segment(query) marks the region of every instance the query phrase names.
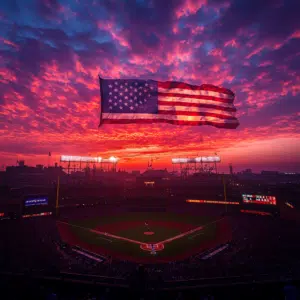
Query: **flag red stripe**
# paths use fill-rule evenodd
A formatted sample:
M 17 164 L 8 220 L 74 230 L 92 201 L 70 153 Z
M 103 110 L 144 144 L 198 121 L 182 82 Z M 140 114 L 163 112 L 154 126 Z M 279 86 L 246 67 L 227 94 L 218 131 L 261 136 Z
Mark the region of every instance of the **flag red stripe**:
M 211 121 L 190 121 L 172 120 L 158 119 L 160 120 L 154 119 L 136 119 L 132 120 L 128 119 L 103 119 L 101 124 L 126 124 L 137 123 L 142 124 L 163 123 L 167 123 L 177 125 L 186 125 L 193 126 L 206 125 L 210 125 L 218 128 L 235 129 L 239 126 L 239 123 L 219 123 Z
M 158 103 L 160 105 L 179 106 L 196 107 L 207 108 L 218 109 L 223 111 L 236 112 L 236 108 L 235 107 L 217 106 L 219 105 L 209 104 L 190 103 L 184 102 L 180 102 L 178 101 L 174 102 L 159 100 Z
M 236 120 L 238 120 L 234 117 L 220 114 L 215 113 L 205 112 L 199 112 L 181 111 L 173 111 L 163 110 L 159 110 L 158 112 L 159 114 L 174 115 L 178 115 L 195 116 L 201 116 L 216 117 L 221 119 Z
M 231 90 L 221 87 L 213 86 L 215 85 L 204 84 L 200 86 L 191 85 L 186 83 L 180 82 L 169 81 L 163 82 L 159 82 L 158 80 L 158 87 L 164 88 L 167 89 L 177 88 L 193 90 L 199 90 L 212 91 L 220 93 L 228 94 L 229 95 L 234 96 L 234 94 Z
M 234 99 L 219 98 L 219 97 L 204 95 L 191 95 L 175 93 L 164 93 L 158 92 L 158 96 L 161 97 L 173 97 L 190 98 L 208 100 L 213 100 L 217 102 L 228 103 L 233 103 Z

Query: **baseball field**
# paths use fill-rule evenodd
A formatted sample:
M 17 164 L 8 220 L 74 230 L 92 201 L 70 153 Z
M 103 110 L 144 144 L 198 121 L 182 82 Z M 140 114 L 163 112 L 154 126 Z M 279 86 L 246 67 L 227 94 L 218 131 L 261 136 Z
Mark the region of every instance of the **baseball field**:
M 87 217 L 79 220 L 57 221 L 57 225 L 61 236 L 64 241 L 72 245 L 76 245 L 93 252 L 104 255 L 109 255 L 115 258 L 131 260 L 136 262 L 151 263 L 176 261 L 184 259 L 194 254 L 200 253 L 208 249 L 229 241 L 231 238 L 231 231 L 227 217 L 219 217 L 199 216 L 184 214 L 178 214 L 167 212 L 153 212 L 149 213 L 141 212 L 127 213 L 113 214 L 91 218 Z

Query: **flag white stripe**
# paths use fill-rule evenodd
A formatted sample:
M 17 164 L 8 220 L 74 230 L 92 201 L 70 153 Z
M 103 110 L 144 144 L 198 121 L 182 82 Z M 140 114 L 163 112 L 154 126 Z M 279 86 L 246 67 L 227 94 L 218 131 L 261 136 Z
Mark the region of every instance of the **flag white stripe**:
M 209 104 L 216 105 L 224 107 L 234 108 L 234 105 L 230 103 L 225 103 L 212 100 L 200 99 L 187 98 L 179 97 L 167 96 L 167 95 L 165 96 L 159 96 L 158 99 L 159 101 L 174 102 L 190 103 L 205 104 Z
M 234 96 L 223 93 L 215 92 L 216 91 L 198 90 L 183 89 L 177 88 L 169 88 L 169 89 L 158 87 L 158 92 L 163 93 L 175 93 L 187 95 L 209 96 L 210 96 L 227 99 L 234 99 Z
M 158 110 L 169 111 L 176 111 L 195 112 L 202 112 L 213 113 L 228 116 L 234 116 L 235 114 L 234 112 L 222 111 L 224 110 L 216 109 L 204 108 L 198 107 L 180 106 L 174 106 L 162 105 L 158 105 Z
M 156 120 L 165 120 L 186 121 L 208 121 L 222 124 L 226 123 L 235 124 L 239 122 L 236 120 L 221 119 L 216 117 L 206 116 L 188 116 L 180 115 L 158 114 L 154 114 L 132 113 L 103 113 L 102 116 L 103 119 L 118 120 L 151 120 L 149 119 Z

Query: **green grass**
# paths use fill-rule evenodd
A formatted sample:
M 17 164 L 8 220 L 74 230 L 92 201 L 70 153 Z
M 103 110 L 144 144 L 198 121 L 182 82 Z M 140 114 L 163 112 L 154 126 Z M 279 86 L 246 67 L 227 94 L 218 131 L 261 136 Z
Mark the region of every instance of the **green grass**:
M 216 224 L 212 224 L 208 226 L 207 226 L 200 231 L 184 237 L 173 241 L 169 243 L 165 244 L 165 248 L 163 252 L 164 257 L 165 256 L 171 256 L 176 255 L 179 253 L 189 252 L 192 248 L 199 247 L 204 243 L 215 238 L 216 234 Z M 202 234 L 197 234 L 200 233 Z
M 182 223 L 189 224 L 195 227 L 209 223 L 213 220 L 208 217 L 203 217 L 166 213 L 127 213 L 121 215 L 107 216 L 103 217 L 70 222 L 72 224 L 84 227 L 85 229 L 75 227 L 71 227 L 71 231 L 82 241 L 91 245 L 100 246 L 105 249 L 136 257 L 148 257 L 152 255 L 148 252 L 142 251 L 139 245 L 91 232 L 87 229 L 93 229 L 104 225 L 122 222 L 137 221 L 141 221 L 141 226 L 120 230 L 114 234 L 124 237 L 147 243 L 153 243 L 161 241 L 181 233 L 180 229 L 161 226 L 155 224 L 151 225 L 151 221 L 158 221 Z M 194 247 L 198 247 L 203 243 L 215 238 L 217 225 L 213 223 L 201 230 L 192 234 L 165 244 L 165 250 L 156 253 L 158 258 L 169 257 L 184 253 Z M 146 229 L 144 221 L 149 221 L 150 229 L 156 233 L 149 236 L 143 234 Z

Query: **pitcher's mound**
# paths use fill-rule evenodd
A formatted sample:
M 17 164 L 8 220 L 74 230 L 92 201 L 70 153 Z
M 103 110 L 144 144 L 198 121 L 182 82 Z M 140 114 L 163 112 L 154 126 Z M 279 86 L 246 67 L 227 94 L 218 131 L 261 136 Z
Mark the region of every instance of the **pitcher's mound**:
M 145 234 L 143 235 L 153 235 L 155 233 L 151 231 L 147 231 L 143 233 Z

